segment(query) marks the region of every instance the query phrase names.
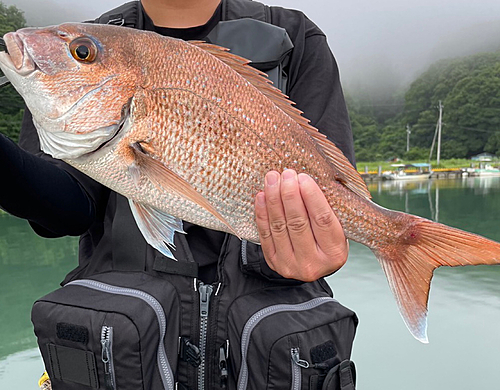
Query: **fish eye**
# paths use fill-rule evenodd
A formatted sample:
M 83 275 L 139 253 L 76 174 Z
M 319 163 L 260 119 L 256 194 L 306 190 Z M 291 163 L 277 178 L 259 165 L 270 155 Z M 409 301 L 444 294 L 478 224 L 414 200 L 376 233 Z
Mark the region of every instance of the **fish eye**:
M 69 46 L 71 54 L 77 61 L 87 63 L 91 63 L 96 59 L 97 55 L 97 48 L 94 42 L 89 38 L 81 37 L 83 38 L 78 38 L 72 41 Z

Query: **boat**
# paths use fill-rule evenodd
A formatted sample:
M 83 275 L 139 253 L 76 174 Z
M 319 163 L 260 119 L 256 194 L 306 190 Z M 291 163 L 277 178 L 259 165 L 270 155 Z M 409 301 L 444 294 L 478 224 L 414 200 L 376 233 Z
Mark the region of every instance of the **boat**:
M 475 177 L 478 176 L 500 176 L 500 169 L 496 168 L 489 164 L 484 164 L 486 165 L 481 164 L 480 167 L 476 168 L 468 168 L 464 169 L 464 174 Z
M 387 180 L 422 180 L 429 179 L 432 174 L 432 169 L 430 164 L 426 163 L 415 163 L 413 164 L 392 164 L 393 169 L 389 171 L 382 172 L 382 179 Z

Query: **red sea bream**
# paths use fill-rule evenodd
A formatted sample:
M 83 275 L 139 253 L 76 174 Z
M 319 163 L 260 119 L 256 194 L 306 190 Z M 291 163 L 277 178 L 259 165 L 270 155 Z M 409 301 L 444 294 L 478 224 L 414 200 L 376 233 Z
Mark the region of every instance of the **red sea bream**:
M 0 54 L 0 67 L 25 100 L 33 116 L 43 150 L 54 157 L 63 160 L 106 186 L 127 197 L 138 225 L 148 243 L 169 257 L 173 257 L 169 247 L 176 232 L 182 231 L 182 220 L 226 232 L 257 243 L 259 239 L 254 219 L 254 198 L 262 190 L 265 174 L 272 169 L 281 172 L 288 168 L 309 174 L 323 190 L 347 237 L 368 246 L 374 253 L 382 266 L 406 324 L 413 335 L 422 342 L 427 342 L 426 323 L 428 295 L 434 269 L 441 266 L 496 264 L 500 262 L 500 244 L 482 237 L 411 215 L 382 208 L 371 201 L 369 192 L 360 176 L 336 146 L 309 124 L 282 94 L 244 60 L 219 47 L 201 42 L 188 42 L 121 27 L 85 24 L 65 24 L 41 29 L 23 29 L 4 37 L 8 51 Z

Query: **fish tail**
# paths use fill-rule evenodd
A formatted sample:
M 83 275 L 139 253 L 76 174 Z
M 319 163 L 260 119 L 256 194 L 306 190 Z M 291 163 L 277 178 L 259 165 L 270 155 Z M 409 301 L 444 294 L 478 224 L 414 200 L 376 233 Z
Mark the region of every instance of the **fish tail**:
M 500 244 L 480 236 L 414 216 L 406 215 L 410 220 L 404 232 L 391 244 L 373 250 L 385 273 L 391 289 L 395 296 L 402 317 L 406 325 L 414 337 L 424 343 L 428 343 L 427 332 L 427 307 L 431 280 L 435 269 L 442 266 L 459 266 L 489 264 L 500 264 Z

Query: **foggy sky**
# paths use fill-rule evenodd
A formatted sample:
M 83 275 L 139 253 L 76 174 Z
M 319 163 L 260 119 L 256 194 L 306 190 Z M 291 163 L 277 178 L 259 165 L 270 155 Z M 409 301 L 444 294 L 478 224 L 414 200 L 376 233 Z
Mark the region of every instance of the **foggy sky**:
M 302 10 L 327 34 L 329 43 L 338 63 L 344 85 L 353 88 L 372 89 L 402 85 L 410 81 L 430 64 L 440 58 L 465 55 L 480 51 L 500 49 L 500 0 L 494 0 L 320 0 L 267 0 L 267 4 L 278 5 Z M 14 4 L 25 11 L 25 15 L 30 25 L 47 25 L 70 21 L 80 21 L 93 18 L 127 0 L 1 0 L 7 4 Z

